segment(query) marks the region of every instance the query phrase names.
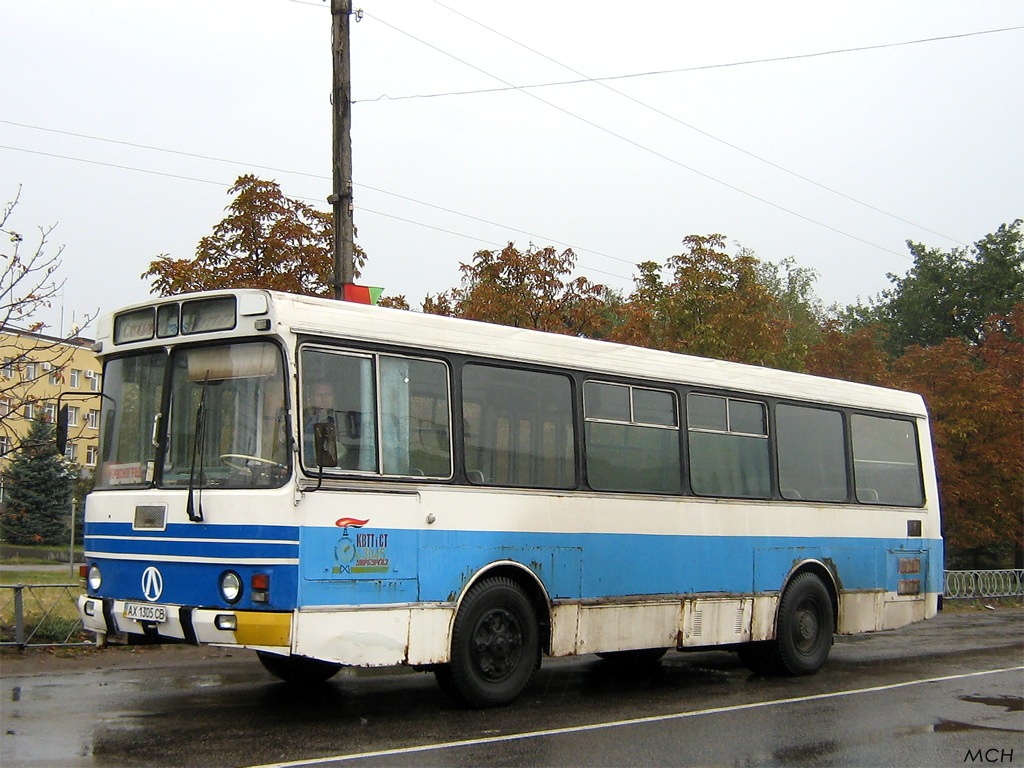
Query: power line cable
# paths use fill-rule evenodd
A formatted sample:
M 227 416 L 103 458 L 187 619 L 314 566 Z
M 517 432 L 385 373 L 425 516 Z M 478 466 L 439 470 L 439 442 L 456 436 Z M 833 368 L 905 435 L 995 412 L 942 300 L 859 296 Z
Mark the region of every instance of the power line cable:
M 562 113 L 645 152 L 740 194 L 807 222 L 868 246 L 902 258 L 909 258 L 907 255 L 822 222 L 717 178 L 614 131 L 543 98 L 529 91 L 520 89 L 502 78 L 456 56 L 376 16 L 364 11 L 364 16 L 372 19 L 468 67 L 521 92 Z
M 0 145 L 0 150 L 6 150 L 63 160 L 77 162 L 104 167 L 206 184 L 229 189 L 233 185 L 225 182 L 131 166 L 104 161 L 95 160 L 48 152 L 4 145 Z M 397 220 L 417 226 L 460 237 L 496 247 L 503 247 L 504 244 L 418 221 L 359 206 L 359 211 Z M 631 282 L 633 278 L 599 269 L 578 261 L 577 268 L 606 275 Z M 320 199 L 288 194 L 289 198 L 311 203 L 323 203 Z M 598 252 L 585 249 L 572 249 L 576 251 L 585 252 L 606 256 Z M 173 150 L 162 150 L 158 148 L 152 148 L 157 150 L 178 154 Z M 607 256 L 617 260 L 632 264 L 623 259 Z M 301 174 L 320 178 L 312 174 Z M 562 241 L 552 241 L 564 245 Z M 216 158 L 206 158 L 204 159 L 219 160 Z M 420 202 L 408 198 L 411 202 Z M 522 230 L 513 230 L 529 234 Z M 535 235 L 529 235 L 533 237 L 540 237 Z
M 447 5 L 439 0 L 434 0 L 435 4 L 464 19 L 552 63 L 584 78 L 583 82 L 590 82 L 600 86 L 638 105 L 723 145 L 796 178 L 840 197 L 893 219 L 960 245 L 968 245 L 957 239 L 936 231 L 865 202 L 805 176 L 712 134 L 681 119 L 613 87 L 598 78 L 591 78 L 586 74 L 531 47 Z M 984 33 L 971 33 L 930 40 L 951 39 Z M 880 47 L 889 47 L 895 44 L 888 46 L 873 46 L 851 50 L 870 50 Z M 898 45 L 906 45 L 912 43 L 902 43 Z
M 687 67 L 616 75 L 592 78 L 584 76 L 580 79 L 467 90 L 391 96 L 384 94 L 372 99 L 353 100 L 353 103 L 369 103 L 381 101 L 397 101 L 413 99 L 425 99 L 486 94 L 522 90 L 566 86 L 667 75 L 799 60 L 944 41 L 1023 30 L 1024 26 L 1009 27 L 944 36 L 818 52 Z M 302 4 L 301 0 L 290 0 Z
M 360 207 L 359 212 L 366 212 L 448 234 L 480 242 L 498 248 L 502 248 L 507 244 L 492 241 L 432 225 L 427 224 L 399 216 L 371 209 Z M 634 280 L 634 278 L 620 275 L 580 263 L 576 266 L 584 268 L 590 271 L 628 281 Z M 578 251 L 582 252 L 586 249 L 572 248 L 568 245 L 574 252 Z M 553 241 L 561 245 L 566 244 L 558 241 Z
M 26 124 L 0 118 L 0 123 L 22 128 L 78 138 L 198 159 L 299 176 L 320 180 L 329 181 L 331 177 L 325 175 L 274 167 L 151 145 L 88 135 L 64 130 Z M 497 222 L 363 183 L 354 182 L 354 186 L 400 199 L 491 226 L 525 235 L 534 239 L 568 247 L 574 246 L 559 238 L 549 237 L 514 226 Z M 591 249 L 583 248 L 572 248 L 576 251 L 587 253 L 634 266 L 633 261 Z M 97 161 L 80 160 L 84 162 L 94 162 L 101 164 Z M 179 177 L 187 180 L 191 177 Z M 387 215 L 377 211 L 378 215 Z M 365 210 L 361 205 L 358 210 Z M 114 165 L 118 168 L 129 168 Z M 419 224 L 427 227 L 431 225 Z M 66 157 L 73 160 L 79 159 Z M 20 150 L 28 152 L 32 150 Z

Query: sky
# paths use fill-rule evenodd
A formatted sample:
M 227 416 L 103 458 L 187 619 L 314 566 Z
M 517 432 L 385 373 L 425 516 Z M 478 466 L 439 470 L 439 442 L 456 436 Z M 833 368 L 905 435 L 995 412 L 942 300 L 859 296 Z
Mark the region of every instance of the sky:
M 370 257 L 361 281 L 411 302 L 458 285 L 460 265 L 477 251 L 506 245 L 574 248 L 579 274 L 628 293 L 637 263 L 679 254 L 686 235 L 721 233 L 733 253 L 743 246 L 771 263 L 788 258 L 818 274 L 815 291 L 825 303 L 849 304 L 878 294 L 912 266 L 906 240 L 946 250 L 965 246 L 1024 214 L 1024 3 L 1015 1 L 703 2 L 656 0 L 483 3 L 466 0 L 355 0 L 362 18 L 351 25 L 353 167 L 357 242 Z M 49 248 L 61 247 L 62 300 L 41 314 L 52 332 L 151 296 L 142 274 L 161 253 L 185 259 L 224 216 L 230 184 L 243 172 L 278 181 L 284 193 L 327 209 L 332 162 L 330 4 L 325 0 L 179 0 L 163 3 L 117 0 L 5 0 L 0 29 L 0 203 L 21 198 L 7 225 L 34 246 L 40 227 L 55 226 Z

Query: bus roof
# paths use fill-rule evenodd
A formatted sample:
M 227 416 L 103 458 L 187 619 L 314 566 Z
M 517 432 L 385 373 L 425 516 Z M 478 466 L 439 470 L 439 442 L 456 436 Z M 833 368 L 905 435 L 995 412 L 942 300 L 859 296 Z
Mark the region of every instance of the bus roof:
M 588 371 L 607 375 L 672 384 L 682 384 L 826 404 L 842 405 L 926 417 L 927 413 L 923 399 L 917 394 L 818 376 L 534 330 L 315 297 L 254 289 L 240 289 L 169 296 L 126 307 L 117 313 L 163 303 L 234 294 L 240 297 L 265 296 L 277 323 L 295 334 L 321 335 L 334 338 L 483 357 L 494 360 Z M 113 315 L 101 319 L 99 337 L 109 334 Z
M 270 292 L 271 300 L 282 322 L 286 316 L 292 332 L 338 336 L 366 342 L 383 343 L 491 358 L 504 361 L 560 367 L 662 382 L 730 389 L 737 391 L 927 416 L 923 399 L 917 394 L 788 371 L 540 331 L 299 295 Z

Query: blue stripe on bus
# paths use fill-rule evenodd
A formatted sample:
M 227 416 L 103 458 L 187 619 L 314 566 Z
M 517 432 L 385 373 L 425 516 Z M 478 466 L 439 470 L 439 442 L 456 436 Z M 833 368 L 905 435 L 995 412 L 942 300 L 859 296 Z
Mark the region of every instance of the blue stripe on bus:
M 462 531 L 362 530 L 352 532 L 335 529 L 244 526 L 182 526 L 215 541 L 169 542 L 167 537 L 184 538 L 180 529 L 148 533 L 142 541 L 118 541 L 95 535 L 139 535 L 128 525 L 92 524 L 87 550 L 104 572 L 103 596 L 140 600 L 142 571 L 151 563 L 160 569 L 165 587 L 160 602 L 227 607 L 218 593 L 219 576 L 229 568 L 238 572 L 247 588 L 242 602 L 235 606 L 288 610 L 298 607 L 454 601 L 480 568 L 498 560 L 518 561 L 538 575 L 552 599 L 595 599 L 611 595 L 714 593 L 743 595 L 777 592 L 795 563 L 812 558 L 831 564 L 843 590 L 897 590 L 900 578 L 920 578 L 922 592 L 942 592 L 942 540 L 823 537 L 719 537 L 624 534 L 572 534 Z M 250 605 L 248 589 L 252 573 L 271 574 L 271 606 Z M 299 547 L 287 542 L 289 536 L 301 537 L 300 565 L 238 565 L 233 559 L 298 557 Z M 220 563 L 150 561 L 146 556 L 200 556 L 220 559 Z M 899 559 L 921 557 L 921 574 L 899 574 Z M 140 552 L 138 560 L 103 558 L 100 552 L 116 552 Z M 234 539 L 277 539 L 273 544 L 240 541 Z
M 157 567 L 162 577 L 163 590 L 154 602 L 161 603 L 226 609 L 286 611 L 294 609 L 297 590 L 297 567 L 293 565 L 238 565 L 226 560 L 222 563 L 189 563 L 145 560 L 119 560 L 99 558 L 88 558 L 100 566 L 103 581 L 99 596 L 142 602 L 148 601 L 142 590 L 143 573 L 149 567 Z M 219 585 L 221 577 L 229 569 L 240 575 L 244 591 L 238 602 L 229 605 L 221 595 Z M 251 599 L 251 577 L 256 573 L 268 575 L 270 580 L 269 603 L 253 603 Z
M 274 540 L 293 543 L 298 541 L 300 528 L 295 526 L 201 524 L 191 523 L 169 523 L 165 531 L 157 530 L 134 529 L 132 523 L 116 522 L 87 522 L 85 526 L 85 536 L 118 536 L 161 539 L 168 538 L 209 539 L 233 539 Z
M 155 566 L 160 571 L 164 589 L 157 602 L 183 605 L 247 609 L 291 610 L 295 607 L 298 588 L 297 566 L 293 565 L 241 564 L 237 560 L 298 559 L 299 526 L 168 524 L 166 531 L 134 530 L 131 523 L 89 522 L 85 530 L 85 548 L 87 560 L 99 564 L 103 578 L 100 595 L 119 599 L 145 601 L 142 589 L 142 574 L 148 566 Z M 241 601 L 230 606 L 220 594 L 219 585 L 222 574 L 229 569 L 240 575 L 244 587 Z M 256 573 L 269 574 L 271 583 L 270 603 L 252 604 L 250 597 L 251 576 Z M 176 562 L 174 558 L 208 558 L 214 562 Z
M 294 559 L 298 557 L 298 528 L 266 526 L 197 526 L 193 524 L 169 525 L 166 531 L 136 531 L 128 523 L 92 523 L 87 526 L 84 539 L 86 553 L 93 556 L 120 555 L 214 558 L 229 560 L 240 558 Z
M 300 592 L 301 606 L 452 601 L 480 568 L 501 559 L 523 564 L 540 577 L 552 599 L 594 599 L 610 595 L 713 593 L 742 594 L 777 592 L 796 563 L 813 558 L 831 564 L 843 590 L 878 590 L 897 592 L 899 559 L 921 557 L 921 591 L 940 592 L 942 581 L 942 540 L 823 537 L 729 537 L 622 534 L 576 534 L 438 531 L 362 531 L 350 533 L 319 529 L 303 529 Z

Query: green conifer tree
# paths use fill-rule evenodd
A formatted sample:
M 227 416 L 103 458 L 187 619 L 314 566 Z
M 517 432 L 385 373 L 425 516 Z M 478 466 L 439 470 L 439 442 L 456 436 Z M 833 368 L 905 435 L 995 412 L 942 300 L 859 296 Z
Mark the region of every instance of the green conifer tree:
M 5 508 L 0 521 L 0 536 L 8 544 L 64 544 L 68 539 L 69 505 L 73 482 L 63 457 L 57 452 L 53 425 L 40 418 L 32 423 L 28 435 L 4 472 Z

